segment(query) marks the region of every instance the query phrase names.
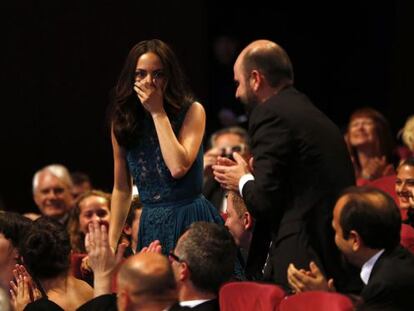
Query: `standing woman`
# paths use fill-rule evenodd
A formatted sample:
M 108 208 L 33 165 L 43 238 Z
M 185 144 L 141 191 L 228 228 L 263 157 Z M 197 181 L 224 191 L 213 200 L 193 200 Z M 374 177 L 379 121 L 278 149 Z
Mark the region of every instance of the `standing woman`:
M 185 78 L 174 53 L 167 44 L 159 40 L 154 39 L 140 42 L 133 47 L 128 55 L 116 86 L 111 119 L 111 126 L 114 161 L 114 186 L 112 196 L 112 212 L 109 237 L 111 247 L 115 248 L 119 239 L 130 206 L 132 189 L 132 177 L 135 180 L 143 206 L 139 233 L 138 250 L 155 240 L 160 240 L 164 254 L 173 249 L 179 236 L 194 221 L 205 221 L 222 223 L 220 216 L 212 205 L 202 195 L 203 153 L 201 145 L 205 128 L 205 112 L 201 104 L 195 101 L 187 87 Z

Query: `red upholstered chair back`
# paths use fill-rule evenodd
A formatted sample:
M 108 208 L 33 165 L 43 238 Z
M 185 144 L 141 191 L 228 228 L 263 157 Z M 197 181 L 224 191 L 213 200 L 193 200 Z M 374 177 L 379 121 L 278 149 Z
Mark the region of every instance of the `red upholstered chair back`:
M 399 204 L 397 196 L 395 190 L 396 175 L 389 175 L 391 176 L 386 176 L 370 181 L 367 185 L 377 188 L 389 194 L 394 200 L 397 205 Z
M 276 311 L 281 301 L 285 296 L 284 290 L 278 286 L 274 285 L 255 282 L 229 282 L 220 289 L 219 297 L 220 309 L 222 311 L 248 311 L 252 310 L 259 311 Z
M 300 293 L 288 297 L 281 302 L 279 309 L 279 311 L 304 311 L 302 310 L 311 311 L 350 311 L 354 310 L 353 304 L 350 298 L 338 293 L 325 292 L 321 291 L 312 291 L 308 292 Z
M 71 269 L 73 276 L 77 278 L 82 280 L 84 276 L 81 270 L 81 266 L 82 260 L 88 254 L 84 253 L 72 253 L 71 256 Z
M 401 245 L 409 250 L 414 254 L 414 228 L 409 225 L 405 224 L 402 224 L 401 231 L 401 238 L 400 243 Z

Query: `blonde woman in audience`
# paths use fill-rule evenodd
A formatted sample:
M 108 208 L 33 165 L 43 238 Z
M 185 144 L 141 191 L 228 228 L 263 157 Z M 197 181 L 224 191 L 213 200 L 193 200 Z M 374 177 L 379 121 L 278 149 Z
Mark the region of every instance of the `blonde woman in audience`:
M 88 227 L 89 223 L 96 221 L 109 227 L 111 212 L 110 213 L 111 199 L 111 194 L 96 190 L 92 190 L 82 194 L 80 196 L 77 200 L 71 214 L 68 226 L 72 250 L 77 253 L 86 253 L 84 242 L 85 236 L 88 231 Z

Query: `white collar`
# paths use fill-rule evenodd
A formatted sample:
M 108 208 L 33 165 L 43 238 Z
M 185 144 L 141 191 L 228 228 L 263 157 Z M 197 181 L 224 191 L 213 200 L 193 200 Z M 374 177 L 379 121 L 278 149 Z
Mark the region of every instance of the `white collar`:
M 382 249 L 368 260 L 369 261 L 366 261 L 362 267 L 360 274 L 360 276 L 365 285 L 367 285 L 373 268 L 376 262 L 381 255 L 385 250 L 386 249 Z
M 180 306 L 186 306 L 192 308 L 199 305 L 200 304 L 210 300 L 212 299 L 198 299 L 200 300 L 195 300 L 181 301 L 179 302 Z

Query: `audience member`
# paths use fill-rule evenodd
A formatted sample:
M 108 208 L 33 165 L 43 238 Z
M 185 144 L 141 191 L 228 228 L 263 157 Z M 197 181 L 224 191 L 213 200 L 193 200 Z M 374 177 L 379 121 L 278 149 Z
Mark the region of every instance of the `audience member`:
M 86 283 L 73 277 L 70 272 L 70 252 L 71 250 L 69 237 L 63 225 L 54 220 L 49 218 L 42 217 L 33 222 L 33 226 L 20 246 L 20 251 L 25 265 L 28 271 L 42 293 L 42 298 L 28 304 L 25 310 L 74 310 L 93 297 L 93 289 Z
M 241 252 L 242 258 L 242 264 L 244 267 L 250 247 L 252 236 L 253 234 L 254 220 L 248 211 L 242 198 L 238 193 L 230 190 L 227 194 L 227 216 L 225 224 L 234 239 L 236 244 L 239 248 Z
M 224 282 L 229 281 L 233 273 L 236 260 L 236 246 L 232 237 L 225 227 L 214 223 L 198 222 L 192 224 L 186 232 L 180 237 L 174 250 L 169 255 L 172 267 L 178 288 L 178 296 L 181 306 L 188 306 L 195 310 L 219 310 L 217 297 L 219 289 Z
M 335 241 L 337 246 L 348 261 L 361 269 L 360 276 L 365 285 L 361 293 L 365 310 L 412 310 L 412 294 L 414 290 L 414 256 L 407 250 L 399 245 L 400 241 L 401 220 L 400 213 L 393 199 L 380 190 L 366 187 L 353 187 L 346 190 L 340 197 L 334 209 L 332 225 L 335 231 Z M 333 278 L 327 281 L 315 263 L 310 262 L 310 271 L 298 270 L 292 263 L 289 267 L 288 274 L 289 283 L 296 292 L 311 290 L 335 290 Z
M 138 195 L 134 195 L 132 199 L 130 208 L 121 237 L 121 243 L 125 243 L 129 245 L 128 246 L 125 252 L 124 257 L 128 257 L 136 253 L 138 245 L 138 234 L 141 215 L 143 206 Z
M 142 252 L 136 255 L 129 257 L 121 266 L 117 276 L 117 296 L 111 294 L 111 279 L 118 266 L 122 260 L 125 244 L 121 244 L 116 255 L 109 246 L 107 228 L 95 222 L 89 225 L 89 230 L 85 242 L 90 259 L 90 263 L 95 275 L 94 286 L 94 294 L 95 298 L 80 308 L 79 311 L 96 310 L 172 310 L 181 310 L 182 308 L 170 308 L 173 304 L 177 302 L 177 289 L 172 270 L 167 258 L 160 254 L 155 252 Z
M 212 166 L 216 164 L 218 156 L 222 156 L 231 158 L 234 151 L 238 152 L 248 162 L 250 155 L 248 144 L 248 138 L 246 130 L 240 127 L 229 127 L 217 131 L 212 134 L 210 141 L 211 148 L 206 152 L 204 154 L 204 172 L 203 195 L 222 213 L 226 213 L 226 204 L 225 191 L 214 178 L 212 171 Z
M 34 200 L 42 215 L 56 219 L 62 224 L 66 224 L 68 219 L 68 213 L 73 205 L 72 192 L 72 182 L 68 169 L 62 165 L 58 164 L 53 164 L 45 167 L 36 172 L 33 178 L 33 194 Z
M 342 279 L 350 275 L 341 270 L 339 263 L 339 253 L 334 246 L 332 230 L 330 226 L 333 203 L 339 192 L 354 182 L 352 167 L 343 138 L 338 128 L 301 93 L 293 87 L 293 71 L 291 62 L 285 51 L 276 43 L 266 40 L 258 40 L 248 45 L 239 55 L 234 66 L 234 79 L 237 86 L 236 95 L 246 106 L 249 116 L 249 134 L 251 151 L 254 158 L 252 167 L 246 163 L 238 153 L 234 153 L 235 162 L 219 156 L 219 165 L 213 166 L 215 177 L 226 189 L 240 192 L 250 213 L 256 220 L 247 266 L 250 275 L 260 274 L 267 257 L 267 262 L 264 272 L 264 279 L 287 288 L 286 269 L 291 261 L 304 268 L 310 260 L 317 260 L 327 275 L 337 275 Z M 270 239 L 272 243 L 269 250 Z
M 403 222 L 407 223 L 414 227 L 414 158 L 411 157 L 402 162 L 397 169 L 397 174 L 395 184 L 395 191 L 397 195 L 399 206 L 402 216 Z
M 90 178 L 87 174 L 82 172 L 77 171 L 71 173 L 71 177 L 73 184 L 72 191 L 73 199 L 75 200 L 82 194 L 88 191 L 94 190 L 93 189 L 92 183 L 90 179 Z
M 6 291 L 0 286 L 0 310 L 5 311 L 11 311 L 10 300 L 9 302 L 9 297 Z
M 94 190 L 81 194 L 80 196 L 76 201 L 69 220 L 68 227 L 72 249 L 75 253 L 87 253 L 84 244 L 85 236 L 88 230 L 88 225 L 93 221 L 109 226 L 111 211 L 110 213 L 111 198 L 111 194 L 100 191 Z
M 13 278 L 13 270 L 20 261 L 20 253 L 18 249 L 19 243 L 21 243 L 30 227 L 32 222 L 26 218 L 19 214 L 10 212 L 0 211 L 0 287 L 8 288 Z
M 402 139 L 402 141 L 404 145 L 398 147 L 397 152 L 398 150 L 398 155 L 400 159 L 400 163 L 406 159 L 410 157 L 414 157 L 414 115 L 410 115 L 407 119 L 405 124 L 403 128 L 398 132 L 397 137 Z
M 149 306 L 153 310 L 165 310 L 171 307 L 177 300 L 177 288 L 171 266 L 167 258 L 161 254 L 146 252 L 148 253 L 140 253 L 129 258 L 123 263 L 118 274 L 118 296 L 117 300 L 118 310 L 122 311 L 127 310 L 149 310 Z
M 392 156 L 394 144 L 389 124 L 385 117 L 379 112 L 372 108 L 367 107 L 358 109 L 351 114 L 346 135 L 345 135 L 351 157 L 353 163 L 358 185 L 364 185 L 370 180 L 376 179 L 383 176 L 392 175 L 394 172 L 392 161 Z

